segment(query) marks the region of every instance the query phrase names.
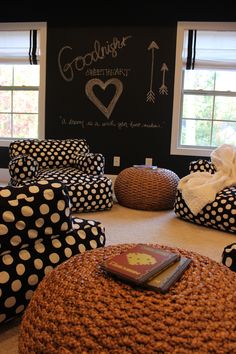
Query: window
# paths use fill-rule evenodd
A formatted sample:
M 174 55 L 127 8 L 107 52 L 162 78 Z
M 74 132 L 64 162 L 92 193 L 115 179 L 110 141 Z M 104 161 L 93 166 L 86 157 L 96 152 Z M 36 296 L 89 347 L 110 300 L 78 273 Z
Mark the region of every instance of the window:
M 20 138 L 44 138 L 45 105 L 45 90 L 46 68 L 46 23 L 0 23 L 0 146 L 8 146 L 11 141 Z
M 174 97 L 171 145 L 171 154 L 178 155 L 205 156 L 209 156 L 212 150 L 223 143 L 236 144 L 236 23 L 180 22 L 177 29 L 176 59 Z

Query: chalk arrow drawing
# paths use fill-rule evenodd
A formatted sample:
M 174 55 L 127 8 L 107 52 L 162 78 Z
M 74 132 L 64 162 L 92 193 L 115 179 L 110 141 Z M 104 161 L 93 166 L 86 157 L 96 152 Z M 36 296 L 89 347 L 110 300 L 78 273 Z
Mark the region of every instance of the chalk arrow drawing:
M 148 49 L 149 50 L 151 50 L 151 70 L 150 81 L 150 85 L 148 93 L 147 92 L 146 102 L 149 102 L 154 103 L 155 101 L 155 93 L 153 91 L 153 82 L 154 64 L 154 50 L 160 49 L 159 48 L 155 41 L 152 41 L 149 46 Z
M 87 96 L 100 111 L 105 115 L 108 120 L 123 90 L 123 85 L 121 81 L 116 78 L 112 78 L 104 82 L 99 79 L 92 79 L 87 82 L 85 87 L 85 91 Z M 116 90 L 114 95 L 109 104 L 107 107 L 97 98 L 93 90 L 93 89 L 95 85 L 97 85 L 104 90 L 110 85 L 114 85 Z
M 165 74 L 167 70 L 168 72 L 168 68 L 166 64 L 164 62 L 161 68 L 162 73 L 163 71 L 162 76 L 162 84 L 159 89 L 159 93 L 161 94 L 165 94 L 168 95 L 168 89 L 165 83 Z

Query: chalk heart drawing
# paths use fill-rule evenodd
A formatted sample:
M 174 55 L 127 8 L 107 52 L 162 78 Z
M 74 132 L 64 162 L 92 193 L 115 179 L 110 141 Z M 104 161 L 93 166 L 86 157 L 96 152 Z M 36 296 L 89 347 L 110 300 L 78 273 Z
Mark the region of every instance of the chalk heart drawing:
M 104 82 L 99 79 L 93 79 L 89 80 L 86 84 L 85 89 L 86 94 L 88 97 L 95 105 L 106 117 L 108 119 L 109 119 L 119 98 L 122 93 L 123 89 L 123 85 L 121 81 L 116 78 L 112 78 Z M 105 90 L 109 85 L 114 85 L 116 90 L 114 95 L 107 107 L 97 98 L 93 90 L 94 86 L 95 86 L 98 85 L 101 89 Z

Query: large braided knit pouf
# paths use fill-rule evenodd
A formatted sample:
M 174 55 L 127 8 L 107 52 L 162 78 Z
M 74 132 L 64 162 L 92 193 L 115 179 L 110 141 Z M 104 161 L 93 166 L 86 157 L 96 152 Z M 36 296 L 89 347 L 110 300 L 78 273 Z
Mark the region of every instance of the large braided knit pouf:
M 144 210 L 156 210 L 173 209 L 179 178 L 173 171 L 162 168 L 158 168 L 154 169 L 146 167 L 130 167 L 121 171 L 116 178 L 114 186 L 114 191 L 119 204 L 130 208 Z
M 132 353 L 136 354 L 169 353 L 189 354 L 196 353 L 204 354 L 209 353 L 236 353 L 236 273 L 223 265 L 198 254 L 180 249 L 157 245 L 154 247 L 172 250 L 192 259 L 189 267 L 178 282 L 172 286 L 168 293 L 162 294 L 125 283 L 103 272 L 100 267 L 101 262 L 112 255 L 118 254 L 135 244 L 126 244 L 106 247 L 86 252 L 72 257 L 45 276 L 34 293 L 28 306 L 24 313 L 19 332 L 19 354 L 49 354 L 70 353 L 77 354 L 84 353 L 109 354 L 113 353 L 120 354 Z

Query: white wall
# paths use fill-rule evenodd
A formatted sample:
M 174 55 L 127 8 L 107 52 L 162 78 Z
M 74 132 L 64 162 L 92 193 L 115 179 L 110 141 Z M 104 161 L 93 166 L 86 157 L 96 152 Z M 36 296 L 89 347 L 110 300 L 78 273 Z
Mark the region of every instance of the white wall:
M 7 184 L 8 183 L 10 179 L 10 175 L 9 174 L 8 169 L 6 169 L 0 168 L 0 183 L 5 184 Z

